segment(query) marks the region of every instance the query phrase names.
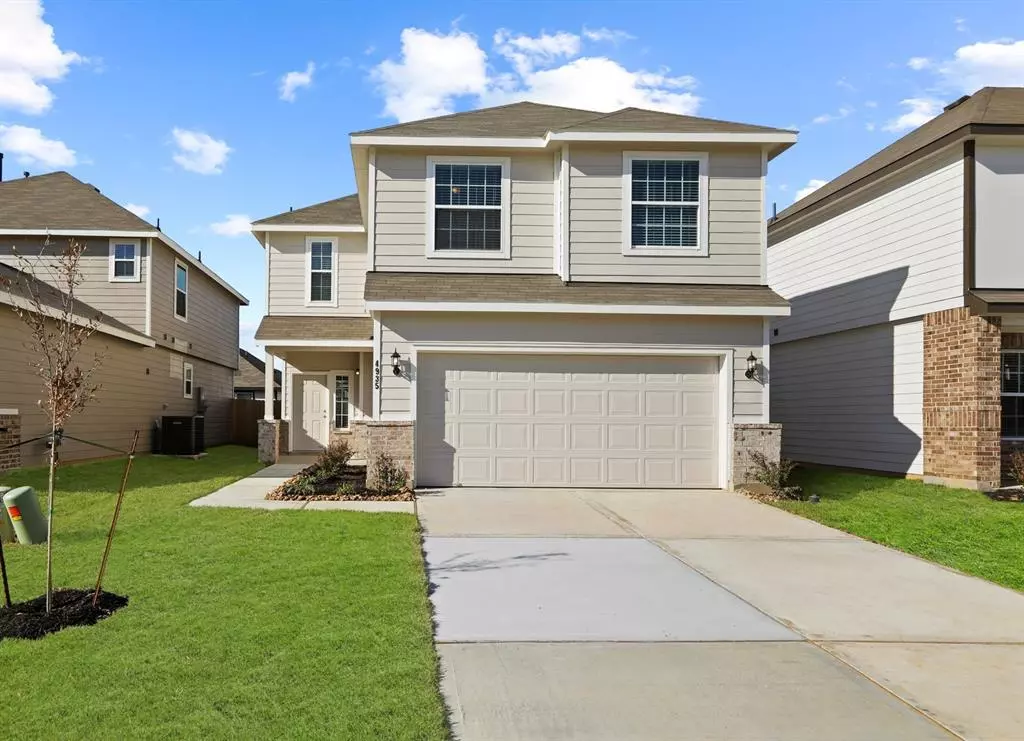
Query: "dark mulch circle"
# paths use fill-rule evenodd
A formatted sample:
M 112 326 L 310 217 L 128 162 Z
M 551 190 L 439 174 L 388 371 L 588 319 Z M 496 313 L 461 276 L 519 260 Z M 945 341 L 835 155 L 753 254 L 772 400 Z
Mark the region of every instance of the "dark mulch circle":
M 14 603 L 10 609 L 0 606 L 0 639 L 10 638 L 37 639 L 68 627 L 93 625 L 128 604 L 128 598 L 114 593 L 101 592 L 96 608 L 92 604 L 93 590 L 71 589 L 60 589 L 53 592 L 53 607 L 48 615 L 45 610 L 46 600 L 45 595 L 20 603 Z

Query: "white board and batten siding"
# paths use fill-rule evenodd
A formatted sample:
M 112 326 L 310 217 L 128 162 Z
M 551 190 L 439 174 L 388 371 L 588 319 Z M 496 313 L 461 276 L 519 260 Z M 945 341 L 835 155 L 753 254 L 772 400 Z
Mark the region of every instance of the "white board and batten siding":
M 999 146 L 979 143 L 976 149 L 976 230 L 975 258 L 976 262 L 975 283 L 979 288 L 1000 289 L 1018 289 L 1024 285 L 1024 250 L 1021 245 L 1024 229 L 1024 146 Z
M 920 318 L 908 321 L 880 324 L 774 345 L 771 350 L 772 372 L 771 419 L 783 425 L 783 455 L 796 461 L 921 475 L 923 471 L 922 448 L 923 422 L 923 325 Z
M 771 245 L 768 252 L 768 285 L 792 303 L 792 316 L 772 321 L 778 332 L 772 344 L 889 321 L 897 321 L 963 305 L 963 173 L 962 154 L 957 147 L 912 168 L 892 181 L 873 187 L 857 199 L 857 205 L 829 219 Z
M 272 233 L 270 237 L 269 302 L 268 314 L 289 315 L 365 315 L 364 289 L 367 259 L 366 254 L 367 238 L 365 234 L 328 234 Z M 306 252 L 306 243 L 308 237 L 328 237 L 336 240 L 334 287 L 338 299 L 336 307 L 320 304 L 308 305 L 308 258 Z
M 491 152 L 474 150 L 466 153 L 475 157 L 490 156 L 510 158 L 510 218 L 511 230 L 509 259 L 435 258 L 427 258 L 427 153 L 396 149 L 376 151 L 375 238 L 374 269 L 382 271 L 508 273 L 513 274 L 552 273 L 555 253 L 555 203 L 552 153 Z
M 622 194 L 623 150 L 609 147 L 586 147 L 572 145 L 569 151 L 570 200 L 569 215 L 570 276 L 575 281 L 614 281 L 676 283 L 762 284 L 762 252 L 764 245 L 762 154 L 758 147 L 712 148 L 708 153 L 709 202 L 708 207 L 709 255 L 662 255 L 654 256 L 624 255 L 622 220 L 624 216 Z

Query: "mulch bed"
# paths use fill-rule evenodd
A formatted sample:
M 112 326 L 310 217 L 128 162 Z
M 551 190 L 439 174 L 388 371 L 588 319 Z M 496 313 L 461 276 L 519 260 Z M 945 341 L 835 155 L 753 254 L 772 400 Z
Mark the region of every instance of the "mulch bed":
M 0 639 L 7 638 L 37 639 L 69 627 L 93 625 L 129 603 L 127 597 L 103 591 L 95 608 L 92 604 L 93 590 L 73 589 L 60 589 L 53 592 L 53 606 L 49 615 L 45 611 L 46 600 L 45 595 L 24 602 L 14 603 L 10 609 L 0 606 Z
M 396 494 L 382 494 L 374 490 L 366 488 L 366 466 L 346 466 L 339 476 L 316 482 L 315 492 L 295 491 L 292 485 L 297 480 L 308 476 L 316 470 L 315 464 L 304 469 L 267 494 L 265 499 L 284 501 L 413 501 L 416 497 L 410 489 Z M 348 490 L 344 492 L 340 491 L 344 486 Z

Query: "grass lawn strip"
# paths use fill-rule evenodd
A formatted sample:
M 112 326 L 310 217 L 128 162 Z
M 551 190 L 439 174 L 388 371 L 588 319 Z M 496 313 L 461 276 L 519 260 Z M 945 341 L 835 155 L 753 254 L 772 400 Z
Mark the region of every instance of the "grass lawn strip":
M 0 640 L 4 695 L 0 708 L 1 727 L 16 728 L 19 739 L 82 738 L 250 738 L 443 739 L 445 732 L 418 527 L 412 515 L 190 508 L 187 503 L 258 469 L 252 449 L 224 447 L 197 461 L 142 456 L 135 464 L 105 586 L 130 598 L 129 605 L 95 626 L 69 629 L 37 641 Z M 61 468 L 56 504 L 55 572 L 57 586 L 87 586 L 94 582 L 122 462 L 108 461 Z M 14 546 L 7 549 L 15 601 L 39 596 L 44 583 L 45 549 Z M 44 486 L 45 471 L 38 469 L 0 475 L 0 483 Z M 32 723 L 23 722 L 26 710 L 31 709 Z
M 805 501 L 780 501 L 775 506 L 884 545 L 898 549 L 1017 590 L 1024 591 L 1024 503 L 994 501 L 981 492 L 930 485 L 907 479 L 806 468 L 794 474 L 794 482 L 804 488 L 804 495 L 818 494 L 822 501 L 816 505 Z

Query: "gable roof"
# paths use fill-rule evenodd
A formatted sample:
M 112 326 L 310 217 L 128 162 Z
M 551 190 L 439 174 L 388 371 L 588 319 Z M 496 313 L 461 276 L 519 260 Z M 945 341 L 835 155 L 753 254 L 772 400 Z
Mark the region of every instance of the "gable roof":
M 265 362 L 243 348 L 239 348 L 239 366 L 234 375 L 234 389 L 263 389 L 265 384 Z M 281 370 L 274 368 L 274 388 L 281 388 Z
M 977 133 L 997 133 L 985 127 L 1024 126 L 1024 88 L 986 87 L 969 96 L 965 96 L 947 106 L 944 112 L 845 172 L 784 210 L 770 223 L 769 229 L 778 228 L 782 222 L 798 214 L 807 213 L 814 206 L 821 206 L 839 196 L 873 182 L 873 176 L 881 176 L 912 161 L 913 156 L 934 148 L 940 148 Z
M 253 222 L 253 227 L 263 224 L 272 225 L 312 225 L 321 224 L 362 225 L 362 217 L 357 193 L 342 197 L 326 201 L 261 219 Z
M 168 246 L 176 255 L 206 275 L 236 298 L 243 305 L 248 305 L 248 300 L 212 270 L 156 227 L 102 194 L 95 186 L 85 183 L 64 170 L 51 173 L 0 182 L 0 233 L 19 234 L 61 232 L 71 235 L 85 232 L 158 239 Z
M 151 231 L 155 227 L 102 194 L 99 190 L 64 171 L 0 182 L 0 229 L 81 229 L 109 231 Z
M 694 133 L 705 132 L 730 133 L 794 133 L 787 130 L 629 107 L 611 112 L 600 112 L 540 104 L 526 101 L 507 105 L 475 110 L 355 132 L 351 136 L 386 136 L 419 137 L 441 136 L 450 137 L 544 137 L 549 133 L 568 132 Z

